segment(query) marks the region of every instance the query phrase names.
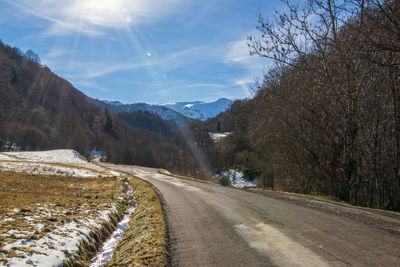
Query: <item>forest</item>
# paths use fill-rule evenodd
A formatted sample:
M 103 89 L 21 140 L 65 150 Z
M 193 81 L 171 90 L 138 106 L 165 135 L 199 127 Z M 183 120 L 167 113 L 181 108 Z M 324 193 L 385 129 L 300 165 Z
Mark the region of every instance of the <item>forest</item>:
M 144 112 L 135 112 L 127 114 L 113 114 L 94 105 L 87 96 L 75 88 L 67 81 L 56 75 L 47 67 L 41 64 L 39 56 L 31 50 L 23 52 L 19 49 L 0 42 L 0 150 L 16 149 L 29 150 L 42 150 L 64 148 L 74 149 L 87 157 L 91 157 L 91 150 L 95 149 L 102 152 L 105 159 L 111 162 L 125 164 L 133 164 L 153 167 L 166 168 L 181 174 L 192 175 L 199 173 L 196 162 L 186 143 L 185 137 L 179 132 L 175 124 L 165 121 L 155 115 Z
M 261 185 L 287 191 L 328 196 L 357 205 L 396 210 L 400 210 L 400 1 L 363 0 L 345 1 L 326 0 L 322 1 L 310 0 L 296 5 L 286 2 L 287 8 L 285 12 L 276 11 L 274 19 L 266 19 L 260 14 L 258 18 L 258 33 L 247 38 L 251 55 L 262 57 L 272 66 L 253 88 L 254 97 L 244 101 L 237 101 L 228 112 L 218 119 L 222 126 L 228 125 L 226 130 L 233 132 L 229 137 L 215 145 L 204 148 L 210 156 L 218 154 L 212 161 L 215 170 L 231 166 L 237 166 L 259 176 Z M 203 125 L 206 129 L 217 125 L 215 120 L 209 125 Z
M 23 52 L 0 42 L 0 139 L 0 143 L 15 143 L 27 149 L 73 148 L 86 155 L 94 148 L 103 151 L 111 162 L 166 168 L 177 173 L 209 179 L 214 174 L 229 168 L 241 168 L 249 179 L 258 177 L 259 186 L 300 193 L 322 195 L 357 205 L 395 210 L 400 210 L 400 0 L 307 0 L 295 4 L 285 1 L 287 8 L 281 12 L 276 10 L 274 18 L 265 18 L 259 13 L 257 33 L 247 37 L 250 54 L 264 58 L 269 68 L 253 87 L 253 98 L 235 102 L 229 110 L 205 122 L 193 121 L 180 128 L 148 113 L 112 114 L 96 106 L 70 84 L 40 64 L 40 58 L 32 51 Z M 209 132 L 232 132 L 229 136 L 217 142 L 210 139 Z

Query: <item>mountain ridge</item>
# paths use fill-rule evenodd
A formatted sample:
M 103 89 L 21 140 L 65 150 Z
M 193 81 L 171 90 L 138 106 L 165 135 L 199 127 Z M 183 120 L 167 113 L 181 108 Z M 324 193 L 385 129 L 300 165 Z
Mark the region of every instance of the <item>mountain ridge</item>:
M 158 115 L 163 119 L 169 121 L 173 121 L 180 125 L 185 125 L 188 121 L 186 118 L 204 121 L 208 119 L 216 117 L 219 114 L 229 109 L 234 101 L 226 98 L 220 98 L 211 102 L 193 101 L 179 102 L 156 105 L 157 104 L 137 103 L 125 104 L 117 100 L 91 99 L 90 101 L 96 105 L 104 109 L 107 107 L 111 113 L 146 111 Z

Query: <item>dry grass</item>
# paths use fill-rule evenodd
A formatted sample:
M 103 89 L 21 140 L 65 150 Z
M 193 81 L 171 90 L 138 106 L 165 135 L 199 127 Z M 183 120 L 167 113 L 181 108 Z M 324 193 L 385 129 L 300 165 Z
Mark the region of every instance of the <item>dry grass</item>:
M 107 266 L 167 266 L 167 251 L 166 246 L 167 242 L 166 233 L 166 227 L 160 202 L 154 190 L 145 182 L 136 178 L 130 178 L 131 185 L 134 189 L 133 193 L 137 203 L 135 211 L 130 223 L 117 247 L 111 260 Z
M 68 237 L 69 232 L 59 231 L 64 225 L 73 222 L 83 228 L 88 220 L 100 221 L 104 210 L 111 210 L 120 203 L 124 195 L 122 191 L 123 181 L 119 178 L 89 178 L 48 175 L 37 175 L 9 172 L 0 172 L 0 261 L 7 265 L 7 259 L 14 257 L 29 258 L 29 255 L 44 253 L 43 250 L 60 249 L 57 244 L 51 241 L 53 235 L 64 236 Z M 51 240 L 41 245 L 42 250 L 20 245 L 27 243 L 32 244 L 43 237 L 47 237 Z M 112 230 L 108 229 L 106 234 Z
M 108 266 L 167 266 L 167 249 L 166 226 L 159 199 L 151 186 L 139 179 L 127 176 L 111 177 L 100 177 L 108 173 L 106 168 L 104 172 L 83 166 L 70 164 L 26 161 L 19 159 L 19 163 L 32 165 L 37 164 L 54 165 L 60 167 L 88 170 L 97 173 L 99 177 L 77 177 L 54 175 L 32 174 L 0 171 L 0 264 L 8 265 L 17 259 L 19 264 L 36 265 L 31 259 L 32 255 L 50 256 L 55 251 L 59 251 L 64 258 L 64 266 L 88 266 L 91 259 L 100 248 L 102 243 L 112 233 L 127 207 L 126 186 L 127 179 L 133 188 L 133 193 L 136 200 L 136 209 L 122 238 L 118 245 Z M 63 243 L 58 240 L 61 236 L 65 240 L 73 238 L 72 232 L 66 225 L 75 224 L 74 235 L 80 236 L 74 250 L 64 248 Z M 103 211 L 109 211 L 105 217 Z

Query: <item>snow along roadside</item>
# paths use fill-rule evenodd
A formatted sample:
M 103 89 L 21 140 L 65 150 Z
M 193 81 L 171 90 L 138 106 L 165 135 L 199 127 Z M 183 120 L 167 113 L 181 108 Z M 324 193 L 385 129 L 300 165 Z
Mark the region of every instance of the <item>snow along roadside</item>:
M 136 201 L 136 208 L 127 228 L 124 233 L 114 252 L 112 257 L 106 266 L 166 266 L 168 262 L 167 259 L 167 229 L 163 212 L 160 200 L 153 188 L 149 184 L 142 180 L 132 176 L 129 182 L 133 189 L 133 195 Z M 102 166 L 119 171 L 125 171 L 129 169 L 124 166 L 105 163 L 101 163 Z
M 129 200 L 128 201 L 128 208 L 122 220 L 118 224 L 116 230 L 112 234 L 110 238 L 103 244 L 101 251 L 97 253 L 95 257 L 92 260 L 90 267 L 100 267 L 106 265 L 111 259 L 113 255 L 114 251 L 122 237 L 131 219 L 131 217 L 134 213 L 136 205 L 135 200 L 133 196 L 133 189 L 131 185 L 126 181 L 126 185 L 128 188 L 127 195 Z

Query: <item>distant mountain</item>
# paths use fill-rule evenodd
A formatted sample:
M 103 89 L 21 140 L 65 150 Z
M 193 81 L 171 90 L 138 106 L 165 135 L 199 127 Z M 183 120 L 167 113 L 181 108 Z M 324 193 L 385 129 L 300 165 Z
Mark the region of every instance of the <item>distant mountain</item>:
M 188 122 L 188 118 L 180 113 L 166 107 L 158 105 L 152 105 L 144 103 L 127 104 L 123 104 L 118 101 L 107 101 L 89 98 L 88 100 L 97 106 L 103 109 L 107 108 L 110 113 L 115 114 L 120 113 L 135 112 L 139 111 L 148 112 L 155 114 L 162 118 L 164 120 L 177 123 L 179 125 L 184 125 Z
M 113 100 L 109 100 L 101 99 L 103 100 L 99 100 L 105 103 L 110 105 L 119 106 L 124 105 L 122 102 Z
M 0 149 L 16 145 L 19 149 L 30 150 L 44 150 L 62 148 L 71 148 L 88 157 L 93 149 L 100 151 L 112 162 L 165 168 L 186 175 L 191 175 L 194 171 L 198 172 L 195 160 L 186 144 L 184 136 L 176 129 L 176 125 L 167 123 L 155 115 L 142 112 L 114 115 L 110 109 L 117 110 L 119 106 L 127 108 L 112 100 L 113 105 L 93 100 L 75 88 L 67 81 L 54 74 L 49 68 L 40 65 L 38 61 L 33 60 L 18 49 L 6 45 L 0 41 Z M 158 108 L 173 113 L 187 120 L 183 115 L 163 107 Z
M 187 117 L 194 119 L 201 120 L 203 121 L 217 116 L 219 114 L 229 109 L 233 102 L 233 101 L 225 98 L 221 98 L 212 102 L 206 103 L 198 101 L 192 102 L 180 102 L 169 104 L 161 105 L 164 107 L 166 107 L 182 114 Z
M 180 125 L 183 125 L 187 123 L 187 118 L 195 119 L 203 121 L 215 117 L 219 114 L 229 109 L 233 102 L 233 101 L 225 98 L 221 98 L 213 102 L 205 103 L 200 101 L 190 102 L 179 102 L 171 104 L 157 105 L 153 105 L 142 103 L 128 104 L 124 104 L 118 101 L 114 101 L 93 99 L 91 101 L 98 106 L 104 109 L 107 107 L 110 112 L 113 113 L 127 112 L 144 111 L 150 112 L 159 116 L 163 119 L 169 121 L 173 121 Z

